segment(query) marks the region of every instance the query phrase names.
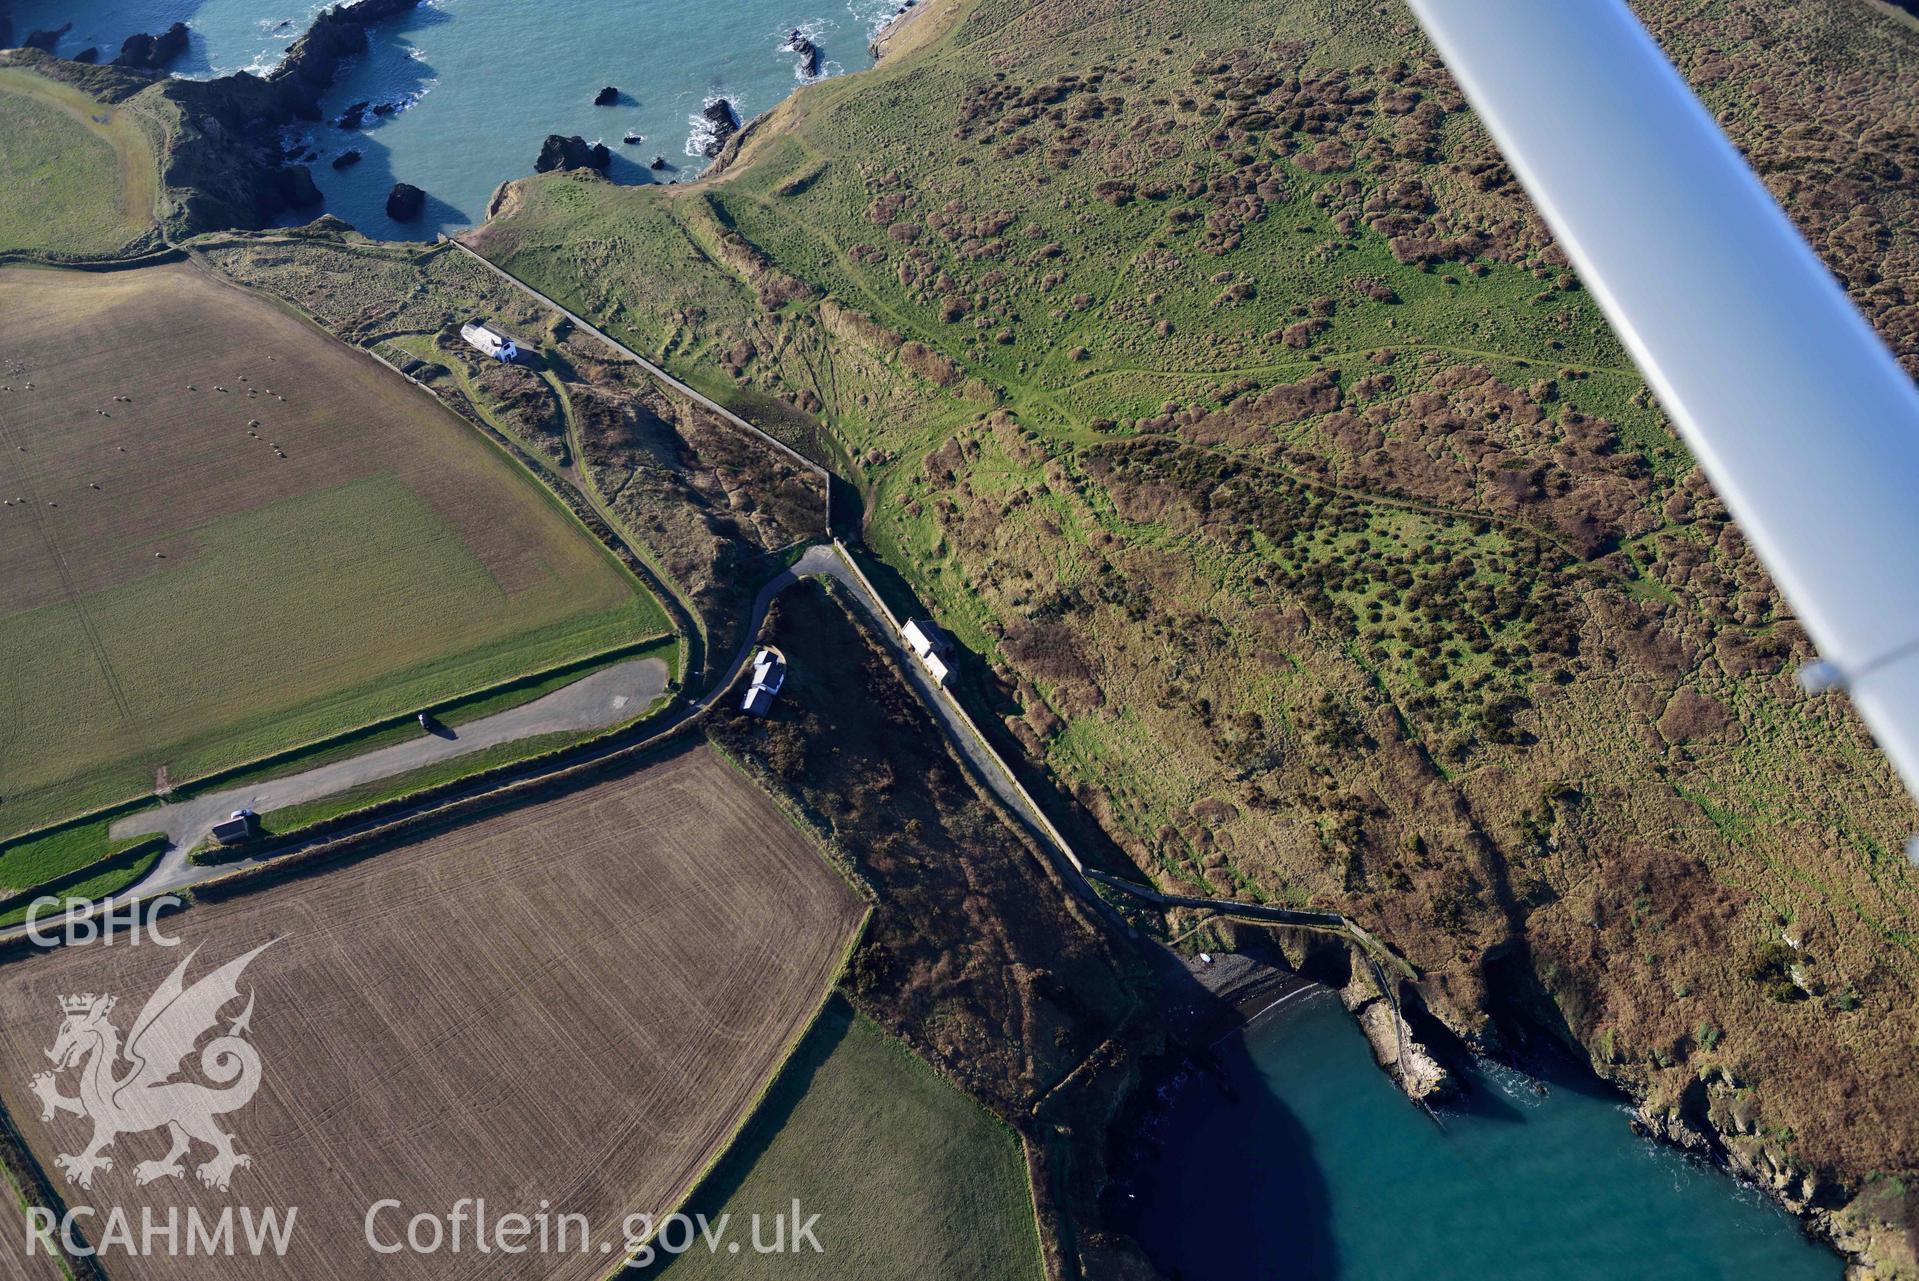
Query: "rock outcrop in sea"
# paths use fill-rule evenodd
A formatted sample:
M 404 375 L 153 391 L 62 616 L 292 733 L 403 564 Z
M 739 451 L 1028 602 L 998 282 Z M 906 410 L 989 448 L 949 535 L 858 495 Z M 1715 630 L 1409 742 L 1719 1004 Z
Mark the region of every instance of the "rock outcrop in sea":
M 616 105 L 619 99 L 619 90 L 614 86 L 609 85 L 602 88 L 594 98 L 594 106 L 607 106 Z
M 331 167 L 336 170 L 342 170 L 358 163 L 363 157 L 361 152 L 356 149 L 349 149 L 336 156 L 331 163 Z
M 366 52 L 368 26 L 413 10 L 420 0 L 359 0 L 326 8 L 291 47 L 281 65 L 264 77 L 244 71 L 204 81 L 167 77 L 154 90 L 179 108 L 183 125 L 171 139 L 163 164 L 167 188 L 184 196 L 165 221 L 173 235 L 188 235 L 214 227 L 256 227 L 265 225 L 285 210 L 318 203 L 320 195 L 303 167 L 284 163 L 281 132 L 295 121 L 319 121 L 320 99 L 345 60 Z M 90 88 L 110 101 L 121 101 L 147 85 Z
M 823 50 L 800 29 L 794 28 L 790 34 L 787 47 L 790 51 L 800 54 L 802 59 L 800 66 L 801 74 L 809 79 L 819 77 L 823 58 Z
M 708 127 L 701 146 L 702 154 L 708 158 L 717 157 L 728 139 L 739 130 L 740 122 L 735 108 L 728 99 L 720 97 L 706 104 L 700 115 Z
M 375 23 L 413 10 L 421 0 L 360 0 L 322 10 L 306 33 L 293 43 L 284 61 L 266 77 L 266 82 L 279 90 L 284 107 L 304 120 L 319 119 L 318 100 L 345 60 L 365 53 L 369 46 L 366 28 Z
M 60 40 L 70 31 L 73 24 L 69 21 L 58 28 L 49 30 L 33 30 L 22 43 L 21 48 L 36 49 L 51 53 Z
M 189 29 L 185 23 L 176 21 L 161 34 L 137 34 L 127 38 L 113 64 L 139 70 L 162 71 L 186 51 L 189 41 Z
M 604 171 L 611 163 L 611 151 L 602 143 L 588 143 L 579 135 L 566 136 L 555 134 L 548 136 L 543 144 L 535 165 L 537 173 L 557 170 L 585 168 Z
M 1343 1004 L 1355 1018 L 1370 1045 L 1376 1060 L 1408 1096 L 1421 1103 L 1451 1094 L 1457 1086 L 1450 1074 L 1418 1041 L 1398 1007 L 1381 994 L 1367 958 L 1354 953 L 1350 982 L 1339 992 Z
M 386 201 L 386 215 L 395 222 L 408 222 L 418 218 L 425 205 L 426 195 L 424 191 L 408 183 L 398 182 L 391 191 Z

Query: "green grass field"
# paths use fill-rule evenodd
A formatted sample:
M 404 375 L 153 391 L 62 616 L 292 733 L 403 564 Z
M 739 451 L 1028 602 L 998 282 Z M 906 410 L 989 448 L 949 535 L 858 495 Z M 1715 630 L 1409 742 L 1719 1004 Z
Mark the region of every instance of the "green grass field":
M 115 841 L 108 832 L 113 820 L 109 817 L 77 823 L 41 833 L 31 838 L 0 846 L 0 899 L 67 875 L 148 839 L 143 836 Z
M 739 1253 L 710 1253 L 702 1246 L 654 1264 L 647 1272 L 677 1281 L 755 1277 L 888 1279 L 961 1278 L 977 1281 L 1041 1277 L 1040 1254 L 1022 1155 L 1011 1132 L 835 996 L 773 1085 L 753 1119 L 682 1211 L 688 1214 L 731 1215 L 731 1233 L 744 1242 Z M 771 1242 L 771 1215 L 788 1211 L 797 1197 L 805 1216 L 817 1213 L 821 1253 L 754 1254 L 751 1248 L 751 1216 L 762 1215 L 763 1241 Z
M 376 365 L 270 304 L 182 267 L 100 276 L 21 270 L 0 275 L 0 303 L 40 322 L 23 327 L 13 351 L 24 368 L 0 407 L 0 487 L 8 496 L 0 527 L 0 649 L 13 657 L 0 683 L 0 833 L 19 833 L 154 789 L 161 773 L 174 785 L 670 631 L 662 608 L 546 491 L 476 432 Z
M 62 906 L 84 904 L 114 895 L 135 885 L 147 875 L 161 856 L 162 850 L 153 849 L 132 858 L 114 861 L 97 872 L 70 885 L 56 895 Z M 0 929 L 24 922 L 33 904 L 28 900 L 0 914 Z M 44 907 L 37 917 L 51 920 L 61 908 Z
M 0 250 L 79 258 L 111 256 L 153 228 L 157 165 L 150 142 L 129 113 L 100 104 L 79 91 L 18 68 L 0 67 Z

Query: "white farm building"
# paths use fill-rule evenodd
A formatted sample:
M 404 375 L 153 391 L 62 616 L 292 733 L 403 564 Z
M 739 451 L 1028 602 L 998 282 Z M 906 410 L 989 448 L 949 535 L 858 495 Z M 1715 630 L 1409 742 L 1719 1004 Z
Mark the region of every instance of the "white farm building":
M 472 320 L 461 328 L 461 336 L 467 343 L 491 358 L 505 362 L 513 362 L 519 354 L 517 345 L 513 339 L 479 320 Z
M 901 638 L 938 685 L 944 685 L 951 671 L 948 660 L 951 650 L 951 641 L 935 624 L 924 620 L 908 620 L 901 629 Z
M 760 648 L 752 664 L 749 688 L 743 698 L 742 710 L 753 715 L 765 716 L 770 709 L 773 699 L 783 685 L 786 667 L 783 657 L 777 649 L 769 646 Z

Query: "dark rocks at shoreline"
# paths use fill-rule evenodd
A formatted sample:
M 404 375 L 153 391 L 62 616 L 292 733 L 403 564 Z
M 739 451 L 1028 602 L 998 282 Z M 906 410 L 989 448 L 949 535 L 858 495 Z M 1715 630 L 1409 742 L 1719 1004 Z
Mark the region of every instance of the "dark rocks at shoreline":
M 701 117 L 713 127 L 702 147 L 702 152 L 708 158 L 717 157 L 727 141 L 740 129 L 739 119 L 732 103 L 723 97 L 706 104 Z
M 363 157 L 361 152 L 356 149 L 350 149 L 335 157 L 331 163 L 331 167 L 336 170 L 343 170 L 360 162 Z
M 623 145 L 636 145 L 644 141 L 644 137 L 636 132 L 628 131 L 622 138 Z
M 660 171 L 670 167 L 668 162 L 663 155 L 656 154 L 651 160 L 648 165 L 648 169 L 652 171 Z
M 401 181 L 395 184 L 386 201 L 386 215 L 395 222 L 408 222 L 418 218 L 424 208 L 426 195 L 421 189 Z
M 88 65 L 98 64 L 100 52 L 97 46 L 90 46 L 75 54 L 71 60 L 77 63 Z
M 324 197 L 313 180 L 309 169 L 304 165 L 287 165 L 274 171 L 273 186 L 281 208 L 303 209 L 321 205 Z
M 159 35 L 137 34 L 127 38 L 114 61 L 114 65 L 142 70 L 161 71 L 187 51 L 190 31 L 184 22 L 175 22 Z
M 617 88 L 609 85 L 604 87 L 598 92 L 593 101 L 594 106 L 609 106 L 616 105 L 619 100 L 619 92 Z
M 402 103 L 391 101 L 376 103 L 372 108 L 372 112 L 375 116 L 384 117 L 394 114 L 402 107 Z
M 612 152 L 602 143 L 588 143 L 579 135 L 567 136 L 554 134 L 547 137 L 536 161 L 536 172 L 544 172 L 585 168 L 603 171 L 610 166 Z
M 803 75 L 810 79 L 817 78 L 820 73 L 823 59 L 823 50 L 800 30 L 796 28 L 790 34 L 787 49 L 801 55 L 801 70 Z
M 349 105 L 334 122 L 335 127 L 351 131 L 361 129 L 369 104 L 366 100 Z
M 69 22 L 54 30 L 36 30 L 31 32 L 22 43 L 21 47 L 52 53 L 60 40 L 70 31 L 73 24 Z
M 346 59 L 363 54 L 368 48 L 367 26 L 413 10 L 421 0 L 359 0 L 323 10 L 299 39 L 294 42 L 282 64 L 267 76 L 266 81 L 280 90 L 284 109 L 305 120 L 319 119 L 318 100 Z

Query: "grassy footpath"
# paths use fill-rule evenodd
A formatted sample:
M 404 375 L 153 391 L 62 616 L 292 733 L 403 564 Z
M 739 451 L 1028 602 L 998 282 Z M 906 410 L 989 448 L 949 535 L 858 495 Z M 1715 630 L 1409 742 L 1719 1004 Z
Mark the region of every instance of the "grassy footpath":
M 1023 1160 L 1013 1134 L 837 996 L 828 1005 L 765 1097 L 759 1112 L 682 1210 L 714 1220 L 729 1213 L 728 1239 L 740 1242 L 739 1253 L 709 1253 L 703 1245 L 643 1270 L 679 1281 L 760 1276 L 893 1278 L 964 1277 L 980 1280 L 1039 1277 L 1040 1261 Z M 797 1197 L 802 1219 L 818 1214 L 814 1231 L 823 1251 L 760 1255 L 753 1251 L 752 1218 L 760 1215 L 761 1242 L 771 1244 L 773 1215 L 789 1214 Z

